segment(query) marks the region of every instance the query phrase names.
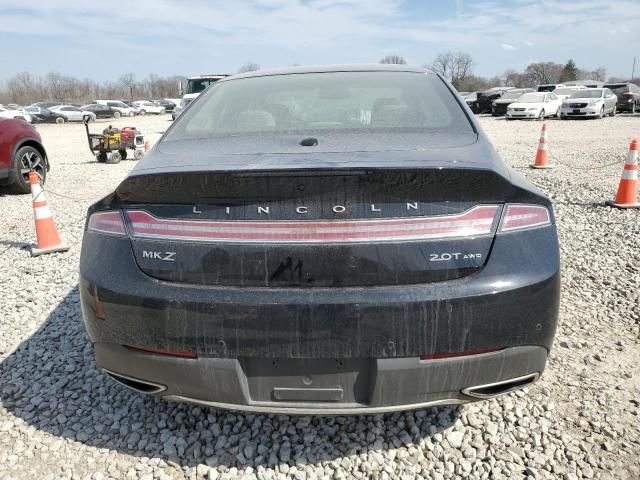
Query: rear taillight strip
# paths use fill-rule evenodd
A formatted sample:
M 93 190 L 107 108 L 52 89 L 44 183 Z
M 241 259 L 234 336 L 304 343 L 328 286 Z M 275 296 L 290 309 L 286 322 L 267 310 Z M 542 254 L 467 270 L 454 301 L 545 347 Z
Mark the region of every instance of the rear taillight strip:
M 95 212 L 90 216 L 87 228 L 90 231 L 115 235 L 122 236 L 126 235 L 126 232 L 123 218 L 120 211 L 105 211 L 103 212 Z
M 127 211 L 133 237 L 215 242 L 299 243 L 336 243 L 376 241 L 394 241 L 476 236 L 490 234 L 497 214 L 501 207 L 494 205 L 474 207 L 460 214 L 429 217 L 416 217 L 397 219 L 318 221 L 221 221 L 160 219 L 144 211 Z
M 549 211 L 546 207 L 539 205 L 515 204 L 508 204 L 505 209 L 500 229 L 501 232 L 505 232 L 533 228 L 550 225 L 551 221 Z

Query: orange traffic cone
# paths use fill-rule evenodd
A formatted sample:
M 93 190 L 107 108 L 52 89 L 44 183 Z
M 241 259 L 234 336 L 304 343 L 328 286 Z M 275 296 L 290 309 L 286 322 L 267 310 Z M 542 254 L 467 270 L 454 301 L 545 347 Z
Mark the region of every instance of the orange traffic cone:
M 606 204 L 612 206 L 620 208 L 640 208 L 640 202 L 638 202 L 638 143 L 634 138 L 630 145 L 628 155 L 624 167 L 615 200 L 606 202 Z
M 534 164 L 530 165 L 531 168 L 540 169 L 549 169 L 554 167 L 549 165 L 548 153 L 547 136 L 547 124 L 543 122 L 539 144 Z
M 67 251 L 70 248 L 61 239 L 54 223 L 52 214 L 48 205 L 45 194 L 40 185 L 38 176 L 34 171 L 30 171 L 29 178 L 31 188 L 36 230 L 37 243 L 37 247 L 32 247 L 31 252 L 32 257 L 47 253 Z

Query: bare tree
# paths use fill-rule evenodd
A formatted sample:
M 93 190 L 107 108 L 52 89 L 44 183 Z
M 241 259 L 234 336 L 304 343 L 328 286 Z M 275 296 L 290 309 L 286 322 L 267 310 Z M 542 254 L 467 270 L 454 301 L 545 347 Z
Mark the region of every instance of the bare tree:
M 543 84 L 550 84 L 559 83 L 562 73 L 564 69 L 564 65 L 552 62 L 535 62 L 528 65 L 524 72 L 528 79 L 529 86 L 533 86 Z
M 133 96 L 134 90 L 136 86 L 136 79 L 135 74 L 131 73 L 128 73 L 121 75 L 119 81 L 127 91 L 130 101 L 133 101 Z
M 597 67 L 592 73 L 592 79 L 600 81 L 605 81 L 606 79 L 606 69 L 603 67 Z
M 465 79 L 468 75 L 472 74 L 474 65 L 473 58 L 467 53 L 459 52 L 454 55 L 453 70 L 453 79 L 456 81 L 461 81 Z
M 452 79 L 453 69 L 453 52 L 448 51 L 443 53 L 438 54 L 431 64 L 431 68 L 435 71 L 443 76 L 448 79 Z
M 64 101 L 64 92 L 62 75 L 56 72 L 49 72 L 46 78 L 48 89 L 49 94 L 53 100 Z
M 513 87 L 526 87 L 530 86 L 528 77 L 524 73 L 511 69 L 504 72 L 501 80 L 504 86 Z
M 20 72 L 7 81 L 7 95 L 15 102 L 22 104 L 28 100 L 31 93 L 35 87 L 35 78 L 28 72 Z
M 381 64 L 401 64 L 403 65 L 407 63 L 404 58 L 404 57 L 397 55 L 388 55 L 383 58 L 378 62 Z
M 260 67 L 258 64 L 251 62 L 253 61 L 249 61 L 239 68 L 237 73 L 245 73 L 253 71 L 256 71 L 260 69 Z
M 456 87 L 458 91 L 473 92 L 482 91 L 499 84 L 499 79 L 494 78 L 492 79 L 488 79 L 483 77 L 479 77 L 472 75 L 467 75 L 464 80 L 458 81 Z
M 431 68 L 452 82 L 456 88 L 460 88 L 460 84 L 469 76 L 473 74 L 474 61 L 468 53 L 448 51 L 438 54 L 431 64 Z

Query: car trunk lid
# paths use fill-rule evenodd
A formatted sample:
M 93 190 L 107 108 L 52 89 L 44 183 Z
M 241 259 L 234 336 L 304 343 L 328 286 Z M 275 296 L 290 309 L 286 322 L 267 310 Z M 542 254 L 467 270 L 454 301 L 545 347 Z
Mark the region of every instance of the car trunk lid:
M 136 261 L 144 272 L 158 279 L 175 282 L 216 286 L 294 287 L 323 287 L 413 284 L 458 279 L 478 271 L 488 258 L 504 202 L 524 193 L 491 168 L 434 168 L 276 169 L 265 171 L 177 171 L 131 176 L 116 190 L 126 219 Z

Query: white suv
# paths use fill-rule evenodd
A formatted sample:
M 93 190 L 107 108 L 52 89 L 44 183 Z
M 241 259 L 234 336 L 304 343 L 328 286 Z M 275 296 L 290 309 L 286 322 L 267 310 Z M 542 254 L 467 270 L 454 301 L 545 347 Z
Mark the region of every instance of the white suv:
M 150 101 L 135 101 L 131 104 L 137 109 L 138 115 L 144 115 L 148 113 L 159 114 L 164 113 L 165 108 L 154 103 Z

